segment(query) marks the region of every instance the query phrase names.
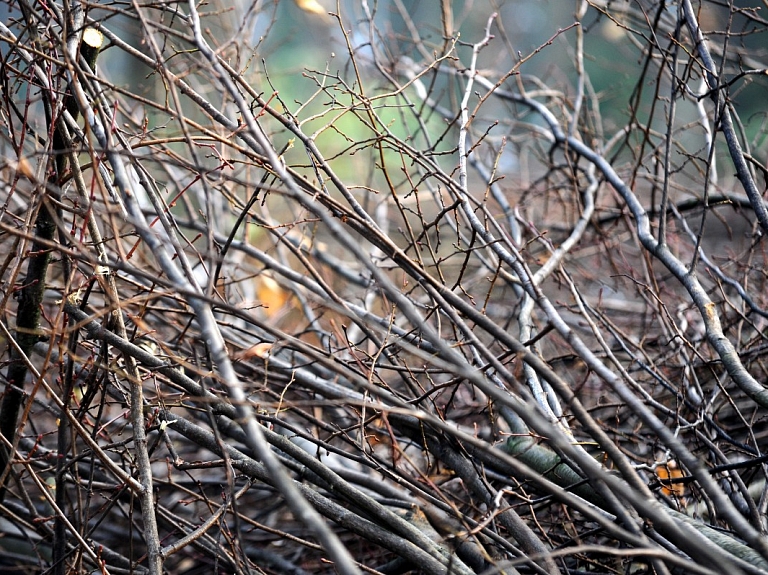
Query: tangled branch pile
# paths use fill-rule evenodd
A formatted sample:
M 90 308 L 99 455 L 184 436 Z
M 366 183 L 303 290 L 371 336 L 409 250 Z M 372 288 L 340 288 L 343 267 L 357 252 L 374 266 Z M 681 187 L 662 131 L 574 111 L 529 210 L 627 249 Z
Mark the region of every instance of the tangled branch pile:
M 575 2 L 563 25 L 553 24 L 537 47 L 521 50 L 508 33 L 519 3 L 501 3 L 498 14 L 444 0 L 421 12 L 404 2 L 342 2 L 328 15 L 314 2 L 253 3 L 228 10 L 224 3 L 10 3 L 0 33 L 3 131 L 0 284 L 3 397 L 0 409 L 0 566 L 18 573 L 496 573 L 768 573 L 766 461 L 766 298 L 765 103 L 749 96 L 765 89 L 765 20 L 758 10 L 732 3 Z M 284 30 L 286 17 L 328 37 L 325 69 L 287 70 L 272 37 Z M 594 84 L 606 71 L 627 90 Z

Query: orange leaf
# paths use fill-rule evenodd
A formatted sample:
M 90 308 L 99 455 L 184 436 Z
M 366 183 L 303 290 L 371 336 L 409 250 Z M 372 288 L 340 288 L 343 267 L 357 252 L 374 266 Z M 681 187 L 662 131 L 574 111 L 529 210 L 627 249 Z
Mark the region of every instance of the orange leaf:
M 233 358 L 237 361 L 247 361 L 253 357 L 257 357 L 261 359 L 267 359 L 274 345 L 271 343 L 263 342 L 254 345 L 247 349 L 239 353 L 236 353 Z
M 673 496 L 677 498 L 682 498 L 685 493 L 685 484 L 681 482 L 675 482 L 671 483 L 668 481 L 682 478 L 684 475 L 682 471 L 674 460 L 670 460 L 665 464 L 661 464 L 656 467 L 655 472 L 662 485 L 662 493 L 667 496 Z
M 275 280 L 268 276 L 262 274 L 257 281 L 257 294 L 259 301 L 264 307 L 267 317 L 272 318 L 284 307 L 290 298 L 290 294 L 278 284 Z

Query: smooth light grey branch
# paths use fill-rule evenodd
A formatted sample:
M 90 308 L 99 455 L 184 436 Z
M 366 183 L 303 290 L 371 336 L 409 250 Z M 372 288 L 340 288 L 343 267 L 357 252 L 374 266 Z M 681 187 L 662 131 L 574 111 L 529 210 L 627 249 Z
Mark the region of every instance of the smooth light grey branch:
M 723 91 L 724 89 L 716 72 L 716 67 L 708 48 L 706 39 L 702 33 L 690 0 L 683 0 L 682 7 L 687 27 L 695 43 L 695 47 L 703 65 L 706 82 L 716 109 L 716 116 L 719 120 L 719 127 L 723 132 L 738 178 L 743 186 L 760 225 L 764 233 L 768 233 L 768 210 L 751 174 L 737 135 L 734 128 L 728 102 Z
M 754 379 L 744 366 L 734 347 L 724 334 L 716 306 L 698 280 L 666 246 L 659 243 L 651 231 L 649 217 L 636 195 L 619 176 L 605 157 L 592 149 L 577 138 L 566 135 L 554 115 L 541 103 L 516 93 L 496 89 L 492 83 L 478 76 L 477 80 L 483 83 L 489 90 L 493 89 L 496 96 L 520 103 L 538 112 L 548 125 L 557 143 L 593 164 L 621 196 L 635 219 L 638 237 L 645 249 L 662 263 L 686 289 L 698 308 L 706 327 L 708 340 L 720 357 L 728 372 L 739 387 L 760 406 L 768 407 L 768 390 Z M 555 327 L 574 349 L 627 403 L 691 471 L 712 499 L 720 513 L 736 528 L 740 535 L 764 556 L 768 558 L 768 542 L 745 519 L 734 506 L 716 482 L 710 477 L 699 458 L 692 454 L 683 444 L 627 387 L 622 381 L 595 356 L 589 348 L 562 319 L 552 304 L 540 291 L 529 285 L 525 289 L 533 289 L 539 303 L 544 309 Z M 502 257 L 514 268 L 518 267 L 519 260 L 508 255 Z

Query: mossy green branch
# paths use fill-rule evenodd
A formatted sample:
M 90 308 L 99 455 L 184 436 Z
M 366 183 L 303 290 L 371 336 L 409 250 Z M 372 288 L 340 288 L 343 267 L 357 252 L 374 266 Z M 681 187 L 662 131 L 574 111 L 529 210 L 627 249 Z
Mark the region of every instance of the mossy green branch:
M 605 501 L 594 490 L 575 470 L 565 463 L 561 459 L 553 450 L 542 444 L 535 438 L 527 435 L 523 436 L 511 436 L 503 445 L 503 450 L 523 462 L 529 467 L 538 471 L 548 480 L 571 491 L 586 500 L 602 508 L 606 507 Z
M 567 464 L 549 447 L 531 436 L 513 436 L 501 445 L 501 449 L 508 454 L 522 461 L 529 467 L 537 471 L 554 483 L 575 493 L 584 499 L 603 509 L 607 509 L 604 499 L 572 468 Z M 730 554 L 764 570 L 768 570 L 768 563 L 759 553 L 732 537 L 673 509 L 668 509 L 669 514 L 677 520 L 688 524 L 710 541 Z

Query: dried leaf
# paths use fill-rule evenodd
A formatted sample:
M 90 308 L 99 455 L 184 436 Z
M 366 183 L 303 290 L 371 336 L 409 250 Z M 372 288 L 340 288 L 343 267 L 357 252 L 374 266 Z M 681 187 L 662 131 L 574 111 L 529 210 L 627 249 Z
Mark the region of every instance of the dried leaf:
M 258 279 L 257 290 L 257 294 L 259 301 L 263 306 L 267 317 L 273 317 L 287 304 L 291 294 L 284 289 L 271 277 L 262 274 Z
M 261 359 L 267 359 L 274 345 L 275 344 L 263 342 L 254 345 L 240 353 L 234 355 L 234 359 L 238 361 L 247 361 L 253 357 L 257 357 Z
M 685 475 L 674 460 L 670 460 L 666 464 L 658 465 L 655 470 L 656 475 L 662 484 L 661 492 L 668 496 L 673 496 L 677 498 L 682 498 L 687 488 L 683 482 L 672 482 L 681 478 Z

